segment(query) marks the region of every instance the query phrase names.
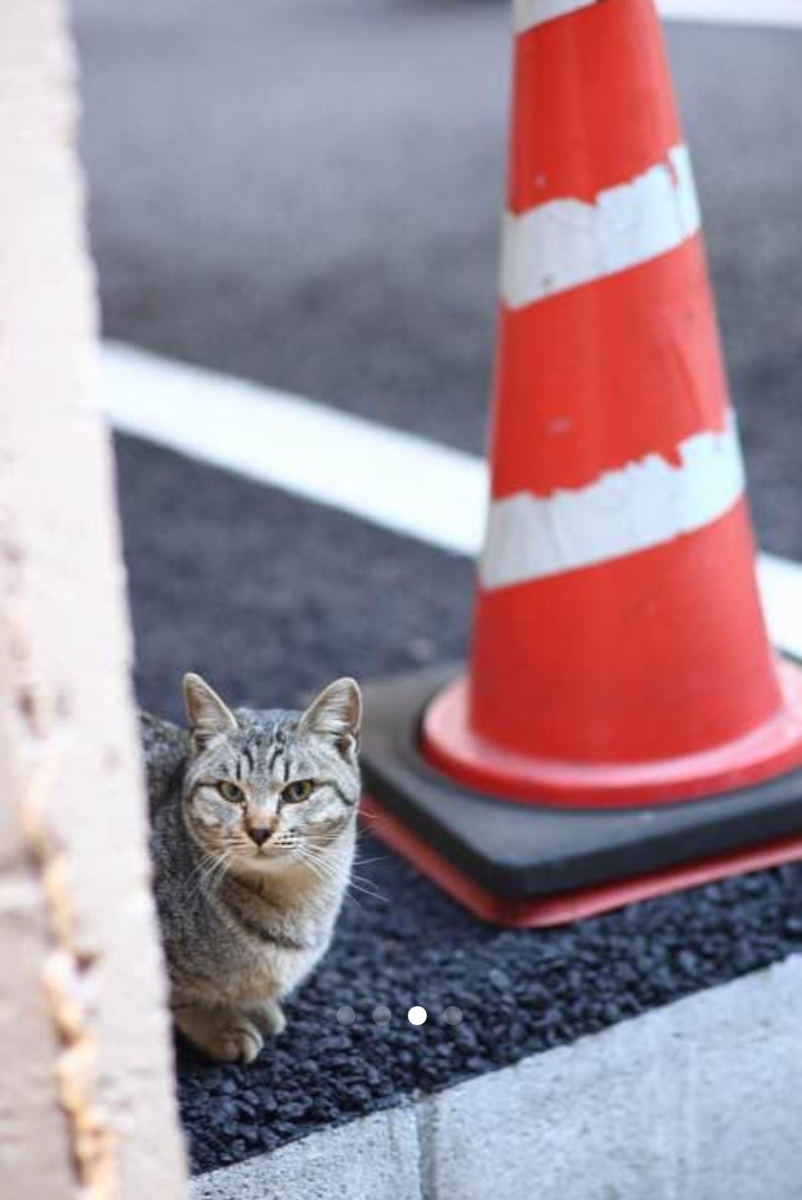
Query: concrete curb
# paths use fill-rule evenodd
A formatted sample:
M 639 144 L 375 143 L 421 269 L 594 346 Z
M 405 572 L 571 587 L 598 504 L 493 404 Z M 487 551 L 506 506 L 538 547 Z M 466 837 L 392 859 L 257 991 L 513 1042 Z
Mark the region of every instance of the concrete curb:
M 392 1200 L 571 1200 L 799 1200 L 802 1192 L 802 955 L 622 1023 L 610 1029 L 413 1103 L 312 1135 L 275 1152 L 196 1178 L 190 1187 L 193 1200 Z
M 408 1105 L 358 1119 L 347 1125 L 319 1132 L 274 1151 L 193 1179 L 190 1188 L 191 1200 L 300 1200 L 422 1200 L 416 1106 Z

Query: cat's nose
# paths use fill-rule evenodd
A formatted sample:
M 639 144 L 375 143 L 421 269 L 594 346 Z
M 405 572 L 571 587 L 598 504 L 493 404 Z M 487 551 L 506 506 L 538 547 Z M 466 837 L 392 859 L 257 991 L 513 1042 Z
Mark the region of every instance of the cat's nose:
M 250 838 L 256 845 L 261 847 L 271 836 L 271 829 L 264 827 L 251 827 L 248 831 Z

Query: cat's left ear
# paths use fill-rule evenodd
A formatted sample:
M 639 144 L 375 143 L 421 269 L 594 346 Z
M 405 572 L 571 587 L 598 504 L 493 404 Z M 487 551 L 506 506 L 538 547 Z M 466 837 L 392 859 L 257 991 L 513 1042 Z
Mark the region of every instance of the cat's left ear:
M 346 755 L 358 748 L 362 714 L 362 699 L 359 686 L 353 678 L 343 677 L 326 687 L 313 701 L 304 713 L 299 723 L 299 732 L 316 734 L 333 738 L 340 752 Z

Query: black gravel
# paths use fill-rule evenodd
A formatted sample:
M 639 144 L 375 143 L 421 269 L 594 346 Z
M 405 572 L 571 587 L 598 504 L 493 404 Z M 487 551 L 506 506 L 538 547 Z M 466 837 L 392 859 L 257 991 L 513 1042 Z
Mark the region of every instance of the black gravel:
M 223 694 L 241 703 L 264 707 L 267 699 L 292 708 L 339 674 L 376 677 L 439 661 L 452 661 L 463 656 L 470 613 L 473 567 L 469 562 L 379 530 L 353 518 L 238 479 L 127 438 L 117 440 L 121 503 L 137 651 L 136 684 L 142 704 L 174 720 L 181 717 L 180 678 L 189 668 L 205 674 Z
M 785 867 L 647 903 L 553 932 L 503 932 L 473 919 L 366 833 L 354 889 L 346 905 L 333 948 L 315 976 L 288 1005 L 289 1030 L 249 1068 L 215 1066 L 179 1045 L 178 1074 L 181 1109 L 196 1173 L 221 1166 L 422 1092 L 435 1090 L 597 1030 L 648 1009 L 771 963 L 802 947 L 802 867 Z M 331 511 L 252 485 L 125 438 L 118 441 L 121 502 L 137 642 L 137 686 L 143 704 L 177 717 L 180 674 L 199 668 L 234 702 L 297 703 L 340 671 L 352 671 L 367 679 L 422 663 L 450 660 L 462 653 L 468 626 L 472 569 L 464 562 Z M 423 1027 L 413 1027 L 404 1015 L 413 1004 L 422 1004 L 431 1015 Z M 463 1022 L 452 1029 L 441 1017 L 450 1004 L 463 1009 Z M 381 1003 L 393 1014 L 387 1027 L 376 1026 L 370 1014 Z M 347 1004 L 357 1013 L 353 1026 L 341 1026 L 335 1014 Z

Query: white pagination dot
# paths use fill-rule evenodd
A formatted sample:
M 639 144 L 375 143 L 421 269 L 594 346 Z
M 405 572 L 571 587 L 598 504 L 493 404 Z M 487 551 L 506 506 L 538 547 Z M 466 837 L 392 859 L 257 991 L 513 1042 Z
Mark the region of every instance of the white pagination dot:
M 427 1021 L 427 1011 L 421 1006 L 413 1006 L 408 1012 L 408 1020 L 414 1025 L 421 1025 Z
M 346 1026 L 351 1024 L 354 1022 L 356 1015 L 354 1010 L 349 1006 L 343 1006 L 338 1011 L 336 1015 L 339 1023 Z

